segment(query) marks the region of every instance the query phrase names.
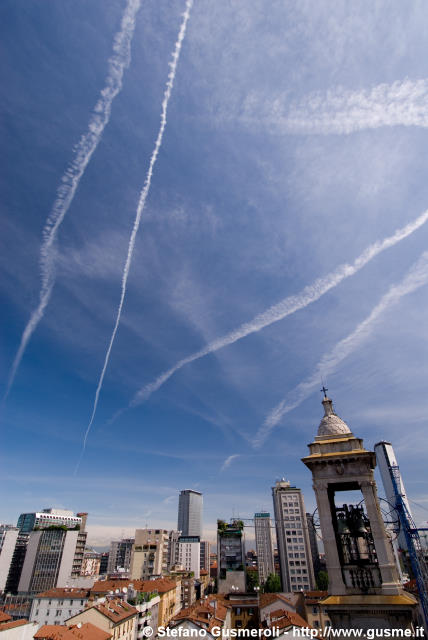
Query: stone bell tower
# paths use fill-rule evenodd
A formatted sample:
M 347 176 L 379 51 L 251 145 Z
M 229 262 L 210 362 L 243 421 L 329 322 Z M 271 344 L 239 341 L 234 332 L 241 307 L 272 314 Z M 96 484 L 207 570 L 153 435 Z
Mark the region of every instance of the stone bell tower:
M 334 628 L 389 629 L 411 629 L 412 611 L 417 604 L 416 599 L 402 589 L 394 559 L 391 542 L 384 525 L 379 505 L 373 471 L 376 464 L 375 453 L 364 448 L 362 439 L 355 437 L 347 425 L 334 411 L 332 400 L 327 397 L 324 389 L 323 405 L 325 414 L 321 421 L 314 441 L 309 446 L 310 454 L 302 460 L 312 473 L 325 552 L 329 579 L 329 595 L 322 603 L 327 609 Z M 351 504 L 340 504 L 341 492 L 360 492 L 360 498 L 355 505 L 354 497 Z

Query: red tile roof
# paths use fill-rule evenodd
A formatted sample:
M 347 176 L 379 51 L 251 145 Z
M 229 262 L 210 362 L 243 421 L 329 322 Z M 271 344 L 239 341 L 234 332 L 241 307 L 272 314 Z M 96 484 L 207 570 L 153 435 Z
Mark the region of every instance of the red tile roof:
M 40 628 L 34 636 L 34 640 L 109 640 L 113 635 L 105 631 L 88 622 L 83 624 L 80 626 L 77 625 L 68 627 L 63 625 L 45 625 Z
M 105 603 L 99 603 L 90 608 L 95 609 L 109 619 L 114 623 L 119 623 L 129 618 L 138 614 L 138 610 L 128 603 L 118 599 L 112 599 Z
M 44 598 L 55 599 L 83 599 L 88 598 L 89 594 L 89 590 L 87 589 L 71 588 L 68 587 L 64 588 L 54 588 L 44 592 L 35 595 L 35 597 L 40 599 Z
M 0 612 L 0 623 L 8 622 L 8 621 L 12 620 L 12 617 L 9 615 L 1 611 Z
M 0 624 L 0 632 L 13 628 L 28 624 L 30 624 L 28 620 L 26 619 L 20 619 L 18 620 L 5 622 Z

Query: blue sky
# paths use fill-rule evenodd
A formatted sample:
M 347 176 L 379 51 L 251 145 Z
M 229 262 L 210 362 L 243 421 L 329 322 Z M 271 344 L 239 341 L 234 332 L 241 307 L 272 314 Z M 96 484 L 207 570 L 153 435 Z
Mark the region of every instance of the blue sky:
M 427 521 L 426 454 L 428 323 L 427 288 L 428 192 L 426 150 L 428 139 L 428 59 L 426 53 L 427 14 L 424 3 L 358 2 L 194 1 L 180 51 L 162 139 L 133 252 L 122 315 L 83 458 L 75 475 L 117 309 L 131 230 L 160 125 L 161 109 L 171 60 L 186 7 L 185 1 L 144 0 L 136 14 L 130 56 L 109 116 L 57 234 L 52 295 L 24 353 L 1 416 L 2 449 L 0 463 L 1 521 L 14 522 L 20 513 L 54 505 L 89 512 L 90 541 L 100 545 L 141 525 L 175 527 L 179 489 L 191 487 L 204 492 L 206 536 L 213 539 L 216 520 L 272 508 L 271 485 L 282 475 L 303 489 L 308 510 L 315 508 L 309 473 L 301 461 L 322 417 L 320 388 L 322 374 L 339 414 L 370 448 L 381 438 L 393 443 L 418 523 Z M 75 148 L 87 130 L 109 72 L 108 62 L 129 0 L 4 0 L 0 8 L 2 105 L 1 134 L 2 143 L 0 265 L 1 382 L 4 394 L 23 331 L 39 301 L 42 233 Z

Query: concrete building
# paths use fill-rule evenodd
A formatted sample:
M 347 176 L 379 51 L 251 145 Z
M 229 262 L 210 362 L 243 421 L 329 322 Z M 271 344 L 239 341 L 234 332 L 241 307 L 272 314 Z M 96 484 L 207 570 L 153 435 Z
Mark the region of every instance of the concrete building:
M 147 579 L 153 576 L 161 576 L 166 574 L 168 570 L 168 564 L 170 541 L 168 530 L 158 529 L 137 529 L 135 532 L 135 542 L 132 547 L 132 552 L 130 564 L 130 577 L 134 579 Z
M 107 574 L 110 575 L 121 573 L 126 574 L 126 578 L 129 576 L 133 546 L 135 541 L 134 538 L 126 538 L 110 542 L 110 549 L 108 557 Z
M 5 592 L 7 582 L 13 559 L 16 544 L 19 532 L 19 529 L 11 525 L 0 525 L 0 595 Z
M 218 566 L 217 578 L 218 582 L 218 594 L 230 593 L 234 591 L 246 593 L 245 551 L 243 527 L 243 522 L 238 520 L 228 523 L 219 519 L 217 522 L 217 544 Z
M 73 511 L 53 508 L 48 508 L 38 512 L 24 513 L 19 516 L 17 526 L 21 533 L 30 533 L 36 527 L 40 529 L 55 525 L 58 526 L 65 526 L 70 529 L 77 527 L 85 531 L 87 513 L 74 515 Z
M 322 402 L 325 414 L 321 421 L 314 442 L 309 445 L 309 455 L 302 459 L 312 474 L 313 484 L 316 497 L 329 578 L 328 596 L 322 602 L 335 629 L 361 629 L 363 633 L 369 629 L 403 629 L 411 633 L 412 617 L 417 601 L 402 589 L 394 559 L 393 549 L 382 520 L 374 477 L 376 458 L 374 453 L 364 448 L 362 439 L 356 438 L 347 425 L 334 411 L 332 400 L 325 396 Z
M 48 590 L 57 587 L 65 587 L 70 579 L 79 577 L 80 575 L 86 541 L 87 533 L 77 530 L 69 530 L 61 528 L 48 528 L 30 532 L 27 548 L 18 587 L 18 593 L 22 594 L 26 593 L 33 594 Z
M 272 489 L 278 550 L 280 565 L 280 574 L 283 592 L 288 592 L 313 589 L 315 585 L 310 544 L 303 496 L 300 489 L 291 485 L 284 479 L 277 481 Z
M 67 619 L 83 611 L 89 599 L 89 591 L 85 589 L 66 588 L 56 588 L 40 593 L 36 594 L 32 602 L 30 617 L 30 621 L 37 622 L 39 626 L 44 625 L 63 625 Z
M 201 493 L 197 491 L 187 489 L 181 491 L 179 496 L 178 515 L 178 524 L 177 529 L 180 531 L 182 536 L 196 536 L 200 538 L 202 537 L 202 520 L 203 498 Z
M 210 552 L 211 546 L 208 541 L 200 541 L 200 569 L 208 572 L 209 575 L 210 567 Z
M 255 536 L 257 557 L 257 566 L 260 586 L 264 584 L 268 576 L 275 573 L 274 568 L 273 546 L 272 535 L 272 527 L 270 513 L 264 512 L 259 512 L 254 515 Z
M 194 574 L 194 578 L 199 579 L 200 575 L 200 540 L 198 537 L 182 536 L 178 539 L 177 559 L 177 563 L 182 566 L 185 571 L 191 572 Z

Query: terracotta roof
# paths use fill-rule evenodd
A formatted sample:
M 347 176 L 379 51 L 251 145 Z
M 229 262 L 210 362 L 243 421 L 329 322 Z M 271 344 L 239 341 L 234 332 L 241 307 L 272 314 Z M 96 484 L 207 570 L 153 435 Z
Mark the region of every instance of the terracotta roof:
M 294 612 L 284 611 L 284 614 L 281 618 L 271 622 L 271 627 L 282 629 L 286 628 L 290 626 L 301 627 L 312 629 L 312 628 L 307 621 L 303 619 L 300 615 Z
M 12 620 L 12 617 L 9 615 L 5 613 L 0 611 L 0 623 L 8 622 L 8 621 Z
M 208 571 L 204 569 L 201 569 L 200 572 L 201 577 L 203 575 L 208 575 Z
M 98 611 L 114 623 L 118 623 L 128 618 L 138 614 L 138 610 L 130 604 L 118 599 L 112 599 L 105 603 L 99 603 L 90 608 Z
M 89 589 L 73 588 L 66 587 L 64 588 L 54 588 L 47 591 L 35 595 L 35 598 L 66 599 L 83 599 L 88 598 L 89 593 Z
M 61 625 L 45 625 L 40 628 L 34 636 L 34 640 L 109 640 L 113 636 L 105 631 L 88 622 L 81 625 L 80 627 L 76 625 L 68 627 Z
M 165 593 L 172 590 L 177 588 L 177 583 L 173 580 L 169 578 L 160 578 L 153 580 L 136 580 L 132 581 L 133 586 L 136 591 L 145 592 L 149 592 L 156 591 L 160 594 Z
M 295 607 L 291 600 L 285 596 L 279 593 L 266 593 L 264 594 L 260 594 L 260 607 L 261 609 L 272 604 L 277 601 L 282 602 L 295 609 Z
M 1 624 L 0 625 L 0 632 L 13 628 L 28 624 L 30 622 L 26 619 L 18 619 L 20 620 L 5 622 Z
M 114 591 L 119 588 L 120 590 L 124 587 L 128 587 L 133 581 L 128 578 L 124 578 L 120 579 L 115 579 L 95 582 L 91 589 L 91 593 L 107 593 L 110 591 Z
M 172 619 L 172 623 L 178 623 L 183 620 L 190 620 L 193 622 L 211 630 L 212 627 L 221 625 L 225 620 L 227 613 L 227 608 L 215 598 L 216 602 L 216 606 L 212 606 L 208 601 L 199 601 L 192 605 L 182 610 Z M 213 598 L 210 596 L 210 602 L 213 602 Z

